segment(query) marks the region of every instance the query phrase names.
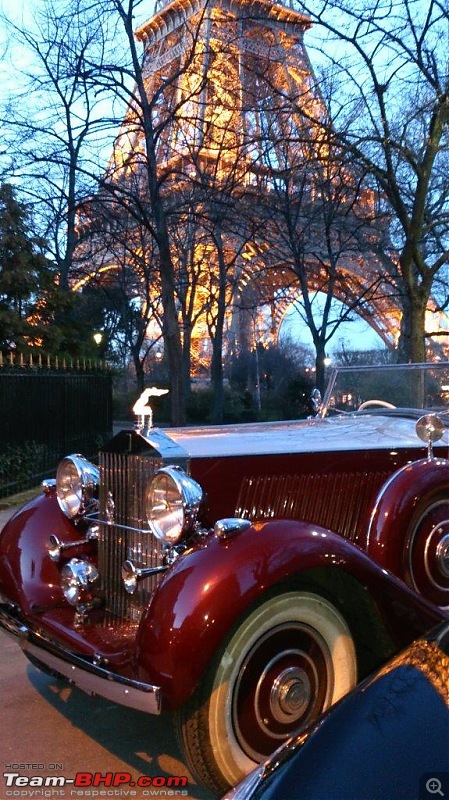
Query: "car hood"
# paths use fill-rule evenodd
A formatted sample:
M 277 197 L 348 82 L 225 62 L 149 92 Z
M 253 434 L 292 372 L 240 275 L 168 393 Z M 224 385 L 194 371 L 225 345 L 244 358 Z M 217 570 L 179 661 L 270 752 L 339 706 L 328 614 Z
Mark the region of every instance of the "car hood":
M 327 452 L 351 450 L 421 448 L 424 455 L 427 449 L 416 435 L 416 424 L 419 414 L 400 416 L 397 412 L 393 415 L 381 414 L 353 415 L 280 422 L 166 429 L 151 428 L 147 433 L 139 432 L 151 446 L 165 455 L 175 455 L 194 458 L 292 453 Z M 449 447 L 449 429 L 437 445 Z

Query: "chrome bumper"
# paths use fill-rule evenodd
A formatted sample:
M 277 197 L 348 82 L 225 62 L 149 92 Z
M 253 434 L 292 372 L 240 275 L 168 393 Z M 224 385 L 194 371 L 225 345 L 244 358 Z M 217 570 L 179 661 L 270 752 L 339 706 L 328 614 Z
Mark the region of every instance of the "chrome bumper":
M 48 640 L 40 633 L 32 630 L 22 621 L 16 607 L 7 603 L 0 603 L 0 629 L 16 638 L 24 652 L 34 657 L 44 665 L 66 678 L 69 682 L 88 694 L 101 696 L 120 705 L 153 714 L 160 714 L 161 709 L 160 687 L 121 676 L 95 664 L 87 658 L 70 652 L 60 645 Z

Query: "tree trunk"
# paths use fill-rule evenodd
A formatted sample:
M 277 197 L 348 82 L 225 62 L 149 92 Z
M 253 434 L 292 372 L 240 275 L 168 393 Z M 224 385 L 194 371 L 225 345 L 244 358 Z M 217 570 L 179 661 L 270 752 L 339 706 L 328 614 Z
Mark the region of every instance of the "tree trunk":
M 163 330 L 164 342 L 167 354 L 169 367 L 170 391 L 170 421 L 173 426 L 184 426 L 186 421 L 185 408 L 184 380 L 183 365 L 183 355 L 179 327 L 178 317 L 172 291 L 166 292 L 163 291 L 162 298 L 164 313 Z M 164 278 L 162 282 L 164 285 Z
M 191 362 L 192 358 L 191 354 L 192 334 L 192 327 L 187 322 L 184 327 L 182 362 L 182 367 L 185 402 L 190 398 L 191 392 Z
M 224 397 L 223 374 L 222 351 L 223 337 L 221 332 L 215 336 L 213 342 L 213 351 L 211 363 L 211 379 L 214 395 L 212 417 L 214 423 L 218 424 L 223 421 L 224 409 Z
M 400 336 L 398 346 L 398 363 L 421 363 L 426 361 L 425 326 L 425 320 L 427 301 L 427 295 L 422 292 L 414 292 L 404 298 Z
M 316 373 L 316 377 L 315 384 L 317 389 L 323 394 L 325 389 L 326 379 L 325 373 L 326 369 L 325 360 L 326 355 L 325 350 L 325 345 L 322 341 L 318 340 L 314 342 L 315 346 L 316 354 L 315 361 Z
M 150 228 L 154 223 L 154 236 L 159 252 L 159 268 L 161 283 L 161 298 L 163 309 L 163 335 L 169 370 L 170 392 L 170 423 L 175 426 L 184 426 L 186 421 L 183 367 L 183 357 L 181 335 L 175 296 L 175 272 L 172 259 L 166 213 L 158 176 L 156 149 L 156 138 L 153 126 L 152 111 L 150 100 L 147 94 L 140 56 L 137 49 L 134 33 L 134 18 L 130 11 L 131 5 L 126 12 L 124 5 L 117 4 L 125 28 L 132 58 L 140 108 L 140 122 L 145 141 L 146 155 L 146 181 L 152 216 Z
M 145 381 L 145 377 L 144 366 L 142 361 L 140 357 L 140 353 L 133 351 L 132 354 L 136 376 L 136 381 L 138 396 L 140 396 L 144 389 Z
M 226 310 L 227 273 L 221 233 L 219 230 L 214 233 L 214 239 L 216 244 L 219 270 L 219 287 L 217 303 L 214 335 L 211 337 L 213 349 L 211 364 L 211 380 L 214 393 L 213 410 L 213 422 L 217 424 L 223 421 L 224 409 L 223 359 L 223 335 Z

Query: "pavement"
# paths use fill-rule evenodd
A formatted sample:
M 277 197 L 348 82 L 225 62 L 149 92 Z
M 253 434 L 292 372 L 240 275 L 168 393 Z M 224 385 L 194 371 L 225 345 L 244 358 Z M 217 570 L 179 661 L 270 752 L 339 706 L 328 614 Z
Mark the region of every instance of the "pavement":
M 29 663 L 18 644 L 4 632 L 0 630 L 1 729 L 4 733 L 0 739 L 0 800 L 40 800 L 46 797 L 62 800 L 118 798 L 136 800 L 163 799 L 168 795 L 186 800 L 214 800 L 213 796 L 196 782 L 190 772 L 178 747 L 170 714 L 154 715 L 116 705 L 105 698 L 91 697 L 64 681 L 50 677 Z M 187 787 L 180 789 L 131 789 L 126 786 L 108 790 L 100 784 L 97 789 L 73 789 L 73 780 L 78 773 L 104 775 L 129 774 L 134 782 L 137 776 L 181 776 L 187 778 Z M 52 777 L 70 779 L 72 784 L 56 788 L 42 789 L 42 778 Z M 20 774 L 22 785 L 6 788 L 5 773 L 10 772 L 9 764 Z

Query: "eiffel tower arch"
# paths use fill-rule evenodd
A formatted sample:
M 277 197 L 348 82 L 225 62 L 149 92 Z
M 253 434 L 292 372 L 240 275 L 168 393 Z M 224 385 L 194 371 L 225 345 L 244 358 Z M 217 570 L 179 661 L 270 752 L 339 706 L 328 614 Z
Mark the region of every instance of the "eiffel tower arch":
M 265 269 L 260 265 L 255 270 L 257 277 L 254 281 L 248 278 L 249 291 L 234 314 L 231 329 L 234 348 L 238 349 L 236 342 L 239 337 L 254 343 L 256 339 L 266 346 L 277 343 L 282 325 L 289 309 L 294 305 L 301 307 L 302 289 L 298 278 L 287 260 L 281 266 Z M 392 349 L 396 347 L 400 329 L 401 311 L 392 290 L 381 279 L 373 290 L 368 292 L 363 304 L 360 299 L 366 291 L 367 283 L 372 276 L 371 264 L 361 257 L 352 260 L 348 255 L 344 265 L 340 270 L 340 279 L 334 288 L 333 298 L 354 311 L 355 314 L 368 323 L 387 348 Z M 308 267 L 308 289 L 310 294 L 326 293 L 326 280 L 318 263 L 311 263 Z
M 303 39 L 310 25 L 308 18 L 287 5 L 266 0 L 158 0 L 153 16 L 135 32 L 144 47 L 143 72 L 147 96 L 151 99 L 153 127 L 157 138 L 156 157 L 167 204 L 178 214 L 178 237 L 183 245 L 173 255 L 180 286 L 187 286 L 184 297 L 187 303 L 194 283 L 196 309 L 191 335 L 192 374 L 208 373 L 211 355 L 210 337 L 216 297 L 222 290 L 226 309 L 224 352 L 249 346 L 250 330 L 261 306 L 273 308 L 267 337 L 275 342 L 286 305 L 302 294 L 291 253 L 283 241 L 278 212 L 266 201 L 273 196 L 274 183 L 287 165 L 309 165 L 324 159 L 326 150 L 317 124 L 327 113 L 317 88 Z M 389 346 L 393 346 L 399 330 L 400 312 L 396 298 L 380 278 L 382 270 L 368 242 L 364 252 L 355 252 L 354 243 L 340 254 L 339 277 L 334 287 L 335 298 L 351 304 L 363 295 L 367 286 L 377 285 L 359 311 Z M 144 161 L 145 144 L 137 106 L 131 102 L 115 143 L 108 169 L 109 180 L 128 185 L 131 180 L 137 185 Z M 308 228 L 308 245 L 305 252 L 310 290 L 326 289 L 326 253 L 320 253 L 318 222 Z M 345 225 L 358 224 L 365 215 L 371 239 L 377 247 L 385 233 L 373 228 L 375 197 L 367 194 L 359 200 L 353 215 L 345 218 Z M 103 247 L 96 245 L 91 274 L 113 275 L 117 267 L 107 231 L 103 230 Z M 309 177 L 305 199 L 302 191 L 303 217 L 311 220 L 318 193 Z M 95 213 L 86 207 L 80 216 L 80 224 Z M 235 206 L 228 214 L 227 202 L 231 193 Z

